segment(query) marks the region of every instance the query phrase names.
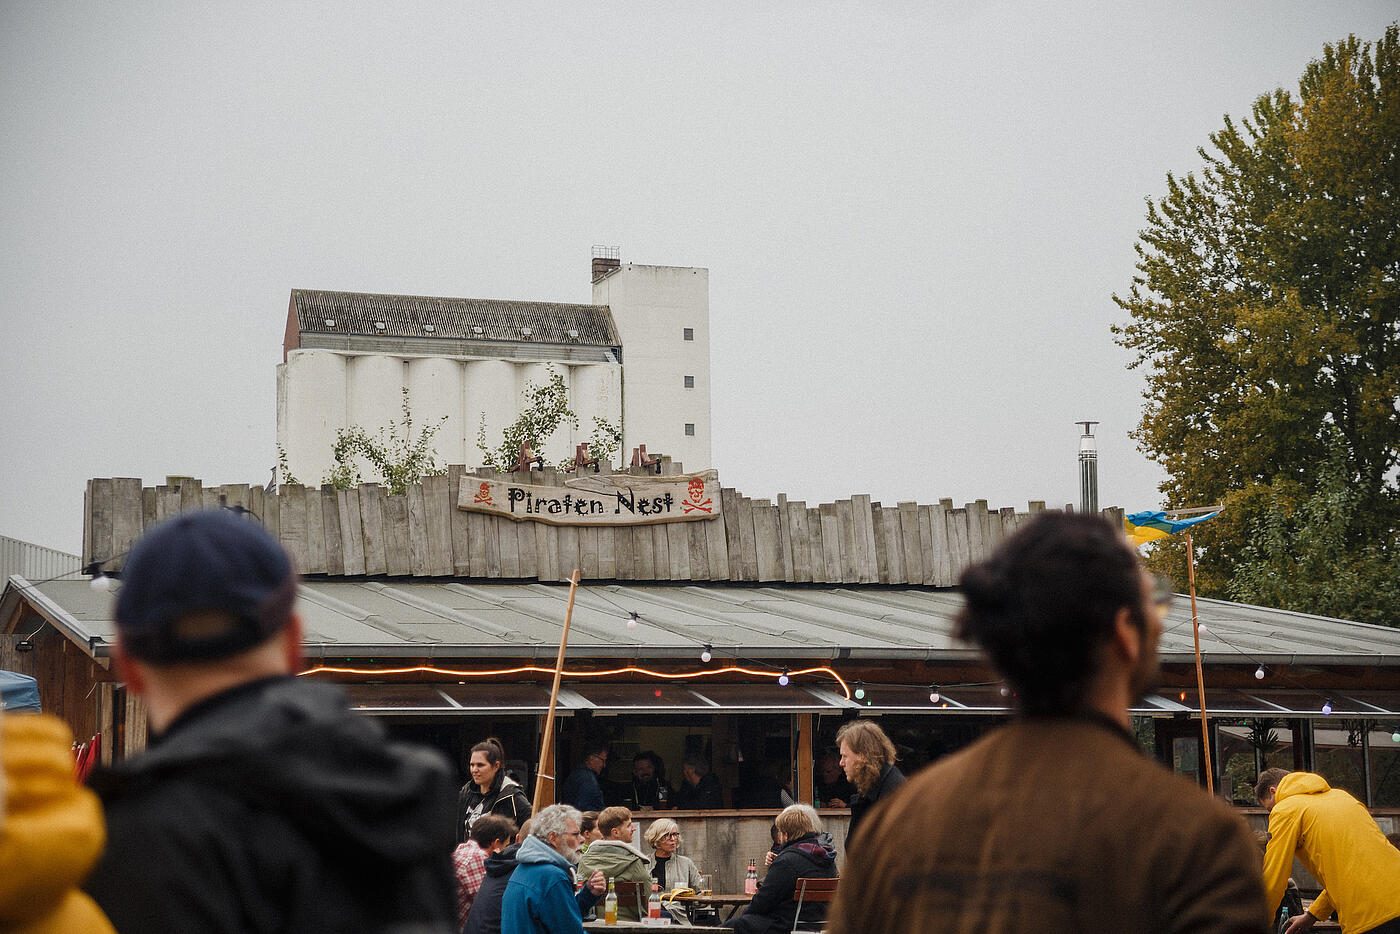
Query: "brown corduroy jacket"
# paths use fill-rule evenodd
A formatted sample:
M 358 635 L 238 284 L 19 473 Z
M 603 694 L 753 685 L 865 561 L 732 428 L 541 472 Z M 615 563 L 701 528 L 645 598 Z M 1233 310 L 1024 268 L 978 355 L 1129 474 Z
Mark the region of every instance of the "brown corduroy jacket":
M 916 774 L 893 799 L 867 817 L 851 850 L 826 930 L 834 934 L 1026 934 L 1045 932 L 1203 934 L 1265 934 L 1267 917 L 1257 847 L 1243 819 L 1224 804 L 1142 755 L 1127 732 L 1107 718 L 1022 719 Z

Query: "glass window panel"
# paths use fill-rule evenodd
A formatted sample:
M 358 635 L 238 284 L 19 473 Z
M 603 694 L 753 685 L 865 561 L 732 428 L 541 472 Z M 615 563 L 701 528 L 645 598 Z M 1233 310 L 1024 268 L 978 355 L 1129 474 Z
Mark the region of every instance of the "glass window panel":
M 1250 806 L 1255 804 L 1253 788 L 1258 772 L 1256 761 L 1256 747 L 1253 739 L 1256 734 L 1245 721 L 1222 724 L 1218 725 L 1216 742 L 1218 759 L 1216 772 L 1227 795 L 1236 804 Z
M 1400 743 L 1394 739 L 1400 735 L 1400 720 L 1379 722 L 1379 729 L 1373 729 L 1370 735 L 1370 762 L 1373 796 L 1372 807 L 1400 807 Z
M 1314 721 L 1314 771 L 1323 776 L 1331 786 L 1346 790 L 1362 801 L 1366 800 L 1362 740 L 1362 732 L 1365 725 L 1364 721 L 1344 719 L 1334 716 L 1326 721 Z

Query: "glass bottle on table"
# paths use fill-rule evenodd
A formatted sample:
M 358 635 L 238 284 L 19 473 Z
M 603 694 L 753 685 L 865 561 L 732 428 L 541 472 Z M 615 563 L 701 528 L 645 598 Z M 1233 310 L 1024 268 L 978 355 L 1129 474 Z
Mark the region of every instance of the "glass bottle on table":
M 604 923 L 607 925 L 616 925 L 618 921 L 617 914 L 617 909 L 618 901 L 614 886 L 614 879 L 608 878 L 608 885 L 604 905 Z
M 648 917 L 654 921 L 660 919 L 661 913 L 661 904 L 658 885 L 653 884 L 648 903 Z
M 756 867 L 756 860 L 752 858 L 749 861 L 745 878 L 745 893 L 751 895 L 756 893 L 758 885 L 758 881 Z

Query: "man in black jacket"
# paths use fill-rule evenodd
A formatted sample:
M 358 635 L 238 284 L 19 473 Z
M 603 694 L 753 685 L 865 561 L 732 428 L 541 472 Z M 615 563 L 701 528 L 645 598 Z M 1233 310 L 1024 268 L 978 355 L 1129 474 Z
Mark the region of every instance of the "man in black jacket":
M 453 793 L 447 762 L 429 750 L 389 743 L 375 723 L 351 713 L 338 688 L 292 677 L 301 665 L 301 623 L 293 611 L 298 579 L 284 550 L 259 524 L 223 509 L 183 514 L 156 527 L 132 549 L 124 569 L 116 609 L 118 640 L 113 657 L 127 686 L 147 701 L 152 738 L 148 751 L 93 777 L 108 819 L 108 847 L 85 887 L 123 934 L 150 932 L 318 932 L 371 931 L 446 934 L 455 928 L 451 869 Z
M 798 909 L 795 893 L 797 880 L 801 878 L 836 878 L 838 874 L 835 862 L 836 853 L 830 835 L 821 832 L 821 822 L 815 810 L 810 805 L 796 804 L 784 809 L 777 817 L 778 849 L 758 890 L 743 913 L 723 925 L 744 934 L 774 934 L 791 931 Z M 809 903 L 802 906 L 801 920 L 806 926 L 819 927 L 826 917 L 826 904 Z

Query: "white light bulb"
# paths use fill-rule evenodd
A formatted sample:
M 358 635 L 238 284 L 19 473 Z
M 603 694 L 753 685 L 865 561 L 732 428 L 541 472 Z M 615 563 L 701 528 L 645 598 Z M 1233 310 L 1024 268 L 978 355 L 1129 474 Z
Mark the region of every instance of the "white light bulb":
M 1207 628 L 1206 624 L 1202 621 L 1197 621 L 1197 628 L 1198 632 L 1203 633 L 1207 632 Z
M 1400 731 L 1396 731 L 1398 732 L 1393 733 L 1391 738 L 1393 742 L 1400 743 Z
M 857 699 L 864 699 L 866 694 L 865 689 L 862 682 L 858 682 L 854 692 L 854 697 Z
M 929 695 L 930 702 L 935 704 L 939 703 L 941 699 L 941 695 L 937 688 L 932 688 Z
M 627 623 L 627 628 L 631 630 L 636 628 L 638 623 L 638 617 L 636 613 L 630 613 Z
M 110 578 L 103 574 L 99 573 L 98 575 L 93 577 L 90 583 L 91 588 L 95 591 L 100 592 L 104 592 L 109 590 L 111 582 Z
M 705 646 L 700 655 L 701 661 L 707 663 L 711 661 L 712 657 L 711 647 Z
M 1009 696 L 1010 692 L 1008 687 L 1004 685 L 999 688 L 999 692 L 1002 697 L 1006 697 Z
M 1327 716 L 1331 715 L 1333 711 L 1332 703 L 1329 698 L 1324 704 L 1321 709 L 1322 713 Z
M 1265 668 L 1261 665 L 1255 670 L 1254 677 L 1259 680 L 1264 679 L 1265 675 Z
M 787 686 L 790 680 L 787 669 L 785 668 L 776 681 L 781 686 Z

